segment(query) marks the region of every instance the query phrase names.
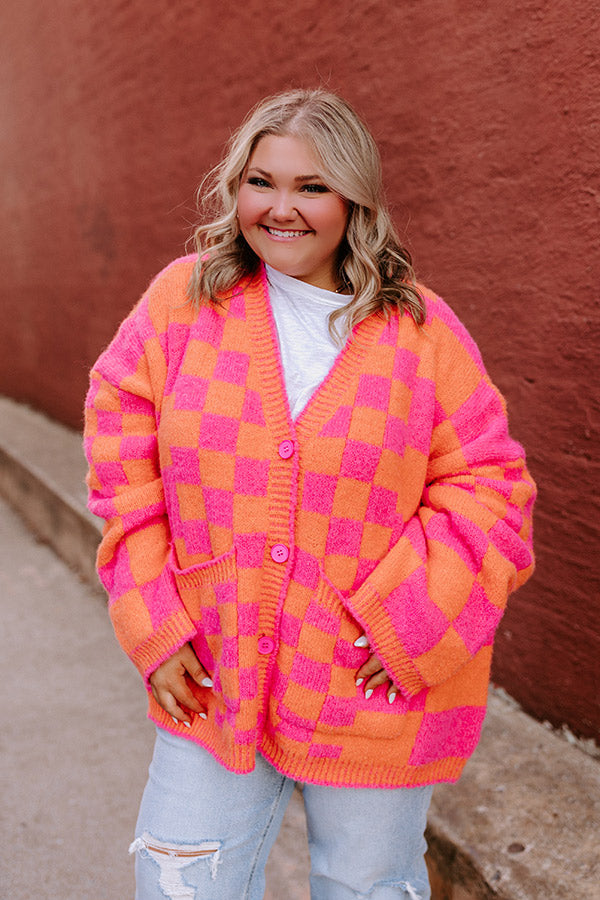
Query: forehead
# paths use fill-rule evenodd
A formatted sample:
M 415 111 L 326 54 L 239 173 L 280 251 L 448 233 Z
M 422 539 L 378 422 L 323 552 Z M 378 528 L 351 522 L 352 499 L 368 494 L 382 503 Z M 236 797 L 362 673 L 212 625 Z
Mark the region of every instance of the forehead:
M 281 170 L 289 170 L 301 175 L 316 174 L 322 169 L 315 152 L 311 145 L 305 139 L 290 135 L 266 135 L 259 140 L 248 161 L 248 168 L 259 167 L 266 171 Z

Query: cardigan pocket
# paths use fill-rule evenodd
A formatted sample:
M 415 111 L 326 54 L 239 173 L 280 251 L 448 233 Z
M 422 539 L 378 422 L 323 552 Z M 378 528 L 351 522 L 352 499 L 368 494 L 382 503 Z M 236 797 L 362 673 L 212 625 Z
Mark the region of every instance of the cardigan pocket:
M 181 570 L 174 567 L 174 576 L 181 599 L 197 630 L 192 642 L 196 654 L 213 681 L 215 696 L 221 695 L 227 709 L 238 711 L 239 705 L 238 653 L 239 643 L 237 588 L 237 572 L 235 548 L 225 554 L 207 562 Z
M 356 640 L 364 631 L 345 606 L 341 594 L 322 572 L 317 589 L 310 602 L 299 633 L 296 657 L 292 665 L 290 680 L 310 689 L 309 695 L 318 703 L 318 710 L 294 710 L 298 715 L 315 723 L 314 740 L 328 742 L 337 737 L 359 738 L 366 742 L 398 739 L 406 730 L 407 703 L 399 692 L 391 705 L 387 698 L 388 683 L 377 688 L 367 700 L 363 686 L 356 686 L 356 673 L 369 657 L 370 651 L 353 646 Z

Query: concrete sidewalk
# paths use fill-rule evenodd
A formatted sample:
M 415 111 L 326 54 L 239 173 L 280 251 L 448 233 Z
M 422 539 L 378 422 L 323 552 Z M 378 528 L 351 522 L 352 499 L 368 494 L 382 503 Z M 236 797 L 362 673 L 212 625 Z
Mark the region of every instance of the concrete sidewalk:
M 126 900 L 133 896 L 132 866 L 127 853 L 153 740 L 152 728 L 145 719 L 145 696 L 137 675 L 114 641 L 102 594 L 82 582 L 47 546 L 36 542 L 17 516 L 3 504 L 0 510 L 0 598 L 4 635 L 0 671 L 5 713 L 0 748 L 1 831 L 0 900 Z M 437 786 L 430 813 L 427 839 L 434 900 L 600 900 L 600 765 L 593 748 L 574 745 L 524 714 L 502 693 L 492 692 L 482 739 L 459 784 Z M 10 400 L 0 397 L 0 490 L 34 530 L 79 572 L 93 580 L 93 558 L 99 535 L 97 521 L 85 510 L 84 465 L 79 435 Z M 306 835 L 300 796 L 295 795 L 269 863 L 267 900 L 308 900 Z
M 86 586 L 47 546 L 36 541 L 17 515 L 0 500 L 0 586 L 2 634 L 0 681 L 2 688 L 3 725 L 0 743 L 0 899 L 5 900 L 131 900 L 133 896 L 133 861 L 127 854 L 153 744 L 153 728 L 145 717 L 145 692 L 134 669 L 116 644 L 102 598 Z M 308 900 L 306 841 L 300 795 L 295 795 L 268 867 L 268 900 Z

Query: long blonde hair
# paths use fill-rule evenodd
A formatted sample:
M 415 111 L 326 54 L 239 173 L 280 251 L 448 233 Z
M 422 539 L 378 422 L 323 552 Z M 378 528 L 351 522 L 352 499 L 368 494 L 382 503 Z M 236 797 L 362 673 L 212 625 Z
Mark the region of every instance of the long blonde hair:
M 238 193 L 241 179 L 250 158 L 260 139 L 268 135 L 293 136 L 306 141 L 322 168 L 321 176 L 325 184 L 349 202 L 349 216 L 345 239 L 340 249 L 338 277 L 345 291 L 354 295 L 348 304 L 330 315 L 330 331 L 337 336 L 336 320 L 342 317 L 348 331 L 370 314 L 379 313 L 387 316 L 392 309 L 408 311 L 419 325 L 425 318 L 424 302 L 416 287 L 410 254 L 400 244 L 383 198 L 380 154 L 371 134 L 348 103 L 334 94 L 318 89 L 289 91 L 266 98 L 253 109 L 230 139 L 225 157 L 204 179 L 197 193 L 206 223 L 198 226 L 193 235 L 199 257 L 189 285 L 190 298 L 197 304 L 219 301 L 243 276 L 256 272 L 260 261 L 243 237 L 236 218 Z

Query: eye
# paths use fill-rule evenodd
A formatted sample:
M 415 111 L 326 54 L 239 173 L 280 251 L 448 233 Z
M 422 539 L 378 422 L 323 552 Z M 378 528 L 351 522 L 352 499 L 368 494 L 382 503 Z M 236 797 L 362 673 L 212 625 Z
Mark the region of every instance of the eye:
M 247 180 L 248 183 L 254 186 L 260 187 L 262 188 L 270 186 L 269 182 L 263 178 L 258 176 L 250 176 Z
M 308 193 L 320 194 L 329 192 L 329 190 L 324 184 L 318 183 L 309 183 L 302 186 L 301 190 Z

